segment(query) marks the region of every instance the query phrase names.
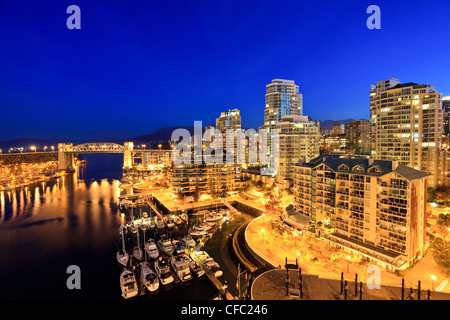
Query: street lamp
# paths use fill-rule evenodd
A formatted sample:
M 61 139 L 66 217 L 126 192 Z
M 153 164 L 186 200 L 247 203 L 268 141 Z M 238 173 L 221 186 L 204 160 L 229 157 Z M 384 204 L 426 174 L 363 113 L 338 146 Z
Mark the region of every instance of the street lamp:
M 264 239 L 264 230 L 265 232 L 264 228 L 260 231 L 262 231 L 262 236 L 263 244 L 265 242 Z
M 349 273 L 349 266 L 350 256 L 348 255 L 346 256 L 347 260 L 347 273 Z
M 296 241 L 298 233 L 297 235 L 296 231 L 294 234 L 295 244 L 296 246 Z

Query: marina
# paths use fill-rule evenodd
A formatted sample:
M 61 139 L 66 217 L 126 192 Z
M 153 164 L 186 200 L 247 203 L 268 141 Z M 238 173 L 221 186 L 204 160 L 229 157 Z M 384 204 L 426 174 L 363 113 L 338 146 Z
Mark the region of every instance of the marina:
M 173 214 L 163 215 L 152 201 L 153 196 L 149 194 L 130 195 L 126 189 L 133 185 L 126 185 L 121 191 L 126 194 L 119 200 L 127 206 L 120 206 L 125 226 L 130 230 L 126 235 L 129 251 L 132 246 L 133 248 L 133 256 L 125 266 L 119 259 L 120 250 L 117 254 L 120 266 L 142 276 L 136 280 L 140 296 L 157 290 L 145 290 L 145 279 L 143 275 L 149 274 L 148 269 L 155 273 L 162 287 L 173 284 L 187 283 L 204 275 L 210 280 L 220 294 L 227 299 L 235 299 L 235 297 L 226 290 L 227 286 L 218 279 L 224 274 L 218 263 L 211 257 L 202 248 L 213 235 L 221 230 L 223 223 L 234 219 L 235 209 L 232 213 L 224 208 L 215 211 L 215 206 L 210 208 L 211 210 L 202 210 L 189 216 L 184 213 L 183 217 Z M 145 263 L 140 263 L 141 259 L 134 254 L 135 251 L 141 248 L 141 243 L 144 243 Z M 138 230 L 144 225 L 142 230 L 143 242 L 140 241 L 139 231 L 133 233 L 130 229 L 131 225 Z M 120 230 L 128 230 L 122 226 Z M 125 232 L 119 231 L 123 237 Z M 151 226 L 149 221 L 155 222 Z M 146 270 L 141 271 L 144 265 Z
M 122 176 L 121 155 L 87 155 L 88 165 L 79 168 L 78 172 L 67 175 L 64 179 L 50 180 L 27 189 L 19 188 L 9 193 L 3 192 L 0 198 L 0 241 L 6 245 L 0 247 L 0 253 L 3 258 L 0 262 L 0 280 L 3 287 L 9 289 L 0 293 L 1 298 L 24 298 L 32 295 L 47 299 L 84 299 L 99 298 L 111 300 L 123 299 L 120 283 L 120 276 L 125 266 L 118 262 L 117 253 L 125 251 L 128 255 L 128 262 L 123 262 L 129 267 L 133 264 L 136 283 L 141 287 L 142 269 L 146 253 L 148 261 L 155 258 L 150 257 L 152 240 L 154 245 L 165 230 L 172 240 L 176 239 L 184 244 L 186 249 L 193 246 L 193 239 L 188 232 L 188 223 L 176 224 L 171 233 L 166 228 L 158 229 L 155 223 L 153 210 L 144 203 L 141 208 L 133 208 L 134 224 L 139 225 L 146 224 L 145 233 L 142 227 L 136 233 L 130 232 L 131 208 L 120 208 L 120 180 Z M 159 281 L 159 287 L 153 291 L 139 289 L 140 294 L 130 299 L 175 300 L 191 299 L 210 300 L 218 294 L 217 288 L 206 275 L 200 263 L 189 264 L 193 279 L 185 282 L 177 281 L 163 286 Z M 221 249 L 229 242 L 228 233 L 236 229 L 246 215 L 242 214 L 224 223 L 221 232 L 217 232 L 204 243 L 204 249 L 218 261 L 223 272 L 222 282 L 235 283 L 237 265 L 224 263 L 220 259 L 233 261 L 234 257 L 222 255 Z M 67 275 L 64 270 L 75 261 L 82 271 L 82 282 L 83 290 L 71 291 L 60 284 L 66 282 Z M 144 257 L 141 262 L 132 255 L 132 250 L 137 241 L 138 232 Z M 180 213 L 179 217 L 184 221 L 189 220 L 189 226 L 196 222 L 195 217 Z M 235 296 L 236 287 L 230 286 L 229 290 Z M 169 270 L 172 276 L 173 271 L 169 263 Z M 160 251 L 153 247 L 153 253 Z M 41 277 L 34 277 L 37 271 Z M 43 293 L 42 287 L 48 288 Z M 192 261 L 191 256 L 185 255 Z

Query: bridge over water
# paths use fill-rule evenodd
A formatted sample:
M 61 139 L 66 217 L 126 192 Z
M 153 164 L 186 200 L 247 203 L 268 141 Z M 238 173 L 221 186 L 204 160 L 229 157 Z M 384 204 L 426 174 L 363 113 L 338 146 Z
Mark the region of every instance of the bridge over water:
M 144 162 L 154 164 L 162 164 L 169 165 L 171 160 L 171 150 L 149 149 L 134 149 L 133 142 L 125 142 L 124 145 L 108 142 L 96 142 L 94 143 L 86 143 L 75 145 L 71 143 L 58 143 L 58 151 L 38 152 L 12 153 L 0 153 L 0 163 L 6 165 L 24 162 L 35 162 L 58 161 L 58 170 L 66 170 L 74 167 L 74 156 L 78 154 L 97 154 L 120 153 L 124 154 L 124 168 L 131 168 L 137 158 Z

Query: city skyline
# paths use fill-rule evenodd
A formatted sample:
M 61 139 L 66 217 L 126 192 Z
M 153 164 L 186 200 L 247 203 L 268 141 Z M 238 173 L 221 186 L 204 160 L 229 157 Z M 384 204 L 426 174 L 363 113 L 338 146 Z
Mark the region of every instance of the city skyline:
M 369 31 L 366 26 L 368 1 L 326 5 L 288 3 L 293 8 L 287 12 L 275 3 L 213 4 L 176 3 L 173 8 L 143 3 L 124 6 L 116 3 L 107 6 L 79 1 L 82 19 L 81 30 L 67 30 L 67 4 L 40 4 L 28 3 L 24 6 L 5 1 L 0 10 L 0 37 L 10 46 L 0 54 L 2 61 L 8 61 L 0 75 L 0 97 L 3 107 L 3 117 L 17 120 L 4 123 L 0 129 L 0 141 L 21 138 L 53 138 L 96 139 L 145 134 L 164 127 L 192 124 L 196 119 L 211 124 L 221 111 L 236 108 L 241 110 L 243 127 L 257 128 L 264 123 L 264 101 L 265 85 L 273 79 L 287 79 L 295 81 L 303 98 L 303 112 L 315 120 L 369 119 L 370 108 L 368 93 L 375 82 L 394 77 L 402 81 L 432 84 L 445 96 L 450 94 L 450 83 L 445 75 L 450 72 L 450 66 L 444 63 L 449 44 L 443 41 L 449 26 L 445 16 L 450 4 L 418 4 L 413 8 L 404 6 L 405 2 L 390 3 L 379 1 L 382 12 L 382 29 Z M 429 50 L 420 43 L 439 41 L 440 50 Z M 392 35 L 412 27 L 417 31 L 397 38 Z M 387 55 L 385 48 L 402 53 L 402 60 L 396 55 Z M 21 19 L 16 19 L 20 11 Z

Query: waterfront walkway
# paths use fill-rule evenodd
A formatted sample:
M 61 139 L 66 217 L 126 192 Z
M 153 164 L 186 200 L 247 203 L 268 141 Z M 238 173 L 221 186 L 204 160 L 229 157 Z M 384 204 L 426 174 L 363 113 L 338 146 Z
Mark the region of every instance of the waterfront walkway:
M 340 282 L 341 271 L 346 279 L 351 280 L 358 274 L 358 279 L 365 285 L 371 274 L 367 270 L 368 266 L 374 264 L 360 259 L 356 256 L 337 248 L 331 247 L 323 240 L 307 234 L 295 237 L 287 234 L 282 235 L 276 228 L 272 227 L 270 217 L 260 217 L 253 220 L 245 229 L 245 236 L 247 245 L 251 253 L 274 267 L 283 267 L 286 258 L 293 260 L 297 259 L 304 274 L 317 275 L 322 279 L 327 279 Z M 423 290 L 434 290 L 442 282 L 446 280 L 445 276 L 438 271 L 430 253 L 428 253 L 412 267 L 402 272 L 401 276 L 380 266 L 380 278 L 382 286 L 401 287 L 402 277 L 405 281 L 405 288 L 417 288 L 419 280 Z M 436 277 L 433 281 L 431 276 Z

